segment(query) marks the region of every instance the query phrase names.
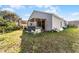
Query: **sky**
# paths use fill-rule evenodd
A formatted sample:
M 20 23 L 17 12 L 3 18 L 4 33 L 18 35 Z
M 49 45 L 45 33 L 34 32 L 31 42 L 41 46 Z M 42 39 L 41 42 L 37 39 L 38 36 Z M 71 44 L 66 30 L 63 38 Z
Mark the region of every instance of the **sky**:
M 15 13 L 19 16 L 24 20 L 28 20 L 29 17 L 33 11 L 33 10 L 42 11 L 50 13 L 53 13 L 63 18 L 68 21 L 77 20 L 79 20 L 79 5 L 0 5 L 0 10 L 7 10 Z

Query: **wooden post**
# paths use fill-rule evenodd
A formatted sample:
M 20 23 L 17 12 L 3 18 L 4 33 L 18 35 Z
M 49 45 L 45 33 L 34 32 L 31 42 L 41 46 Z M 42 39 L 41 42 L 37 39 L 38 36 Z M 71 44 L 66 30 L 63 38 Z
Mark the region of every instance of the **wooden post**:
M 34 20 L 35 26 L 37 26 L 36 19 L 35 17 Z
M 40 19 L 41 21 L 41 30 L 42 28 L 42 19 Z
M 35 17 L 34 19 L 34 23 L 36 21 Z

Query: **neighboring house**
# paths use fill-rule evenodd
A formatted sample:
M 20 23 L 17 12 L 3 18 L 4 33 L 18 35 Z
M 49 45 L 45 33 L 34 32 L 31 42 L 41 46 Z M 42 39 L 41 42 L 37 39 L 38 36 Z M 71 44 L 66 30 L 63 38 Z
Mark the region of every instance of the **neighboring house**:
M 73 26 L 73 25 L 78 27 L 79 29 L 79 20 L 74 20 L 76 21 L 68 21 L 69 25 Z
M 27 21 L 25 20 L 21 20 L 20 22 L 20 26 L 22 26 L 23 30 L 26 26 L 27 28 Z
M 52 13 L 50 13 L 39 11 L 35 11 L 35 9 L 29 18 L 28 22 L 28 26 L 32 26 L 41 27 L 43 29 L 41 30 L 50 31 L 54 29 L 60 29 L 67 26 L 67 22 L 62 18 Z

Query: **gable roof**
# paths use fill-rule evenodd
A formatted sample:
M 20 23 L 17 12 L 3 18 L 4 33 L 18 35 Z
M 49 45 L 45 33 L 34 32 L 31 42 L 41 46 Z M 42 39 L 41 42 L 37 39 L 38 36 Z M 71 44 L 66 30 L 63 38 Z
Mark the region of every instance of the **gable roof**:
M 34 10 L 31 15 L 34 13 L 34 12 L 38 12 L 46 14 L 53 15 L 58 18 L 65 21 L 63 18 L 53 13 L 51 13 L 40 11 Z M 31 16 L 28 18 L 30 19 Z

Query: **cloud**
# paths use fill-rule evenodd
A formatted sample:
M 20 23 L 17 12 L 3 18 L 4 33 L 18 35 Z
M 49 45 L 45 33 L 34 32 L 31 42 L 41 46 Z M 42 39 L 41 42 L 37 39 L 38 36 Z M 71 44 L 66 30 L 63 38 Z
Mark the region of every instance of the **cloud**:
M 30 14 L 26 14 L 21 18 L 24 20 L 28 20 L 28 19 L 30 16 Z
M 11 5 L 8 7 L 17 9 L 24 8 L 26 7 L 22 5 L 21 5 Z
M 36 7 L 41 8 L 48 8 L 53 6 L 51 5 L 36 5 Z
M 53 13 L 60 16 L 59 9 L 58 7 L 54 6 L 43 6 L 46 8 L 45 12 Z
M 12 12 L 16 12 L 11 8 L 3 8 L 0 10 L 7 10 Z
M 48 5 L 37 5 L 36 7 L 40 8 L 44 8 L 46 10 L 42 10 L 42 11 L 50 13 L 53 13 L 57 15 L 62 18 L 65 18 L 66 20 L 66 17 L 62 16 L 60 12 L 59 13 L 60 9 L 58 6 Z
M 71 20 L 79 20 L 79 12 L 74 12 L 70 14 L 68 18 Z
M 74 16 L 79 16 L 79 12 L 75 12 L 70 15 Z
M 33 6 L 37 7 L 36 11 L 37 10 L 44 11 L 45 12 L 52 13 L 56 14 L 60 16 L 59 10 L 58 6 L 48 5 L 33 5 L 28 7 L 33 8 Z M 39 8 L 39 9 L 38 10 L 38 8 Z
M 79 20 L 79 12 L 74 12 L 69 14 L 63 17 L 65 18 L 65 19 L 69 21 L 75 20 Z
M 40 8 L 44 8 L 45 10 L 44 9 L 45 12 L 56 13 L 58 12 L 58 7 L 57 6 L 47 5 L 36 5 L 36 7 Z
M 35 5 L 35 7 L 40 8 L 41 11 L 52 13 L 58 14 L 58 10 L 59 10 L 58 6 L 46 5 Z M 34 6 L 29 6 L 31 8 Z M 44 9 L 44 10 L 43 11 L 43 9 Z
M 36 7 L 41 8 L 44 6 L 42 5 L 36 5 Z
M 69 21 L 70 20 L 79 20 L 79 12 L 75 12 L 65 15 L 61 15 L 60 11 L 59 13 L 60 9 L 56 6 L 45 6 L 43 7 L 47 8 L 45 12 L 53 13 L 63 18 L 64 18 L 64 19 Z
M 53 13 L 57 14 L 57 10 L 55 9 L 48 9 L 44 11 L 46 12 Z

